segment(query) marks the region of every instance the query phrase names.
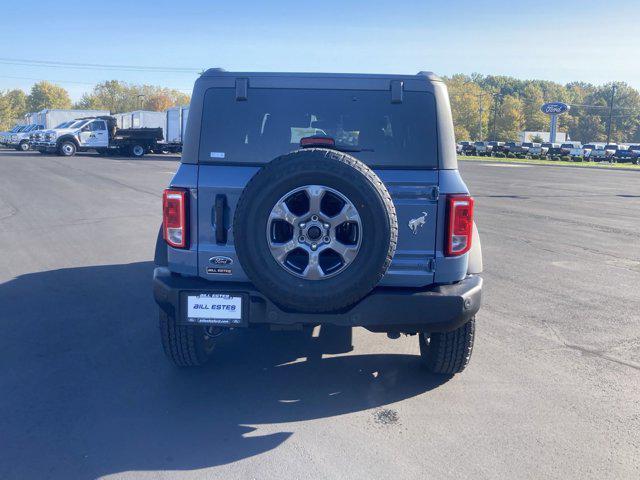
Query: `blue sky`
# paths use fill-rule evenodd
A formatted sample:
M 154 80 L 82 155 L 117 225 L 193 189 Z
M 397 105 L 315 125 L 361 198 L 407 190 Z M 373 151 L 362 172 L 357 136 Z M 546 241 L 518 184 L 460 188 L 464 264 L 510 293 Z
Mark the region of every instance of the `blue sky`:
M 201 69 L 216 66 L 239 71 L 315 71 L 409 73 L 427 69 L 443 75 L 477 72 L 566 82 L 576 80 L 598 83 L 622 80 L 640 89 L 640 30 L 637 18 L 640 11 L 638 0 L 613 0 L 606 2 L 564 0 L 414 1 L 256 1 L 146 1 L 127 0 L 43 2 L 35 1 L 5 3 L 0 24 L 0 58 Z M 38 79 L 52 80 L 67 88 L 75 100 L 99 81 L 113 78 L 130 82 L 161 85 L 190 91 L 197 74 L 176 72 L 146 72 L 58 68 L 0 63 L 0 89 L 17 88 L 28 89 Z

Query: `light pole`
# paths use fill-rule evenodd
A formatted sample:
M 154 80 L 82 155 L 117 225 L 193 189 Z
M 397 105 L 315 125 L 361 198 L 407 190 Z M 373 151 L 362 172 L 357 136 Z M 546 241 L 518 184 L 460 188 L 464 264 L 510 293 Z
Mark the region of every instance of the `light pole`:
M 483 95 L 479 95 L 479 120 L 478 129 L 479 127 L 478 134 L 478 141 L 482 141 L 483 138 L 482 133 L 482 125 L 483 105 Z

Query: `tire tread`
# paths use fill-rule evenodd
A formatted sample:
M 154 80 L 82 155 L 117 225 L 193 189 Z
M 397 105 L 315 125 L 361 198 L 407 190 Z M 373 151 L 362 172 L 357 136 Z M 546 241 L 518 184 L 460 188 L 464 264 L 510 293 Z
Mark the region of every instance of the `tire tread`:
M 428 370 L 434 373 L 441 374 L 450 375 L 462 372 L 469 364 L 473 348 L 475 333 L 475 316 L 465 324 L 457 329 L 450 332 L 445 332 L 433 333 L 429 335 L 430 341 L 427 343 L 425 334 L 420 334 L 420 351 L 423 363 Z
M 162 310 L 160 310 L 159 317 L 159 325 L 161 336 L 162 345 L 166 354 L 174 364 L 181 367 L 200 366 L 206 362 L 207 357 L 199 354 L 196 344 L 198 331 L 197 333 L 195 327 L 186 325 L 178 325 L 175 319 Z

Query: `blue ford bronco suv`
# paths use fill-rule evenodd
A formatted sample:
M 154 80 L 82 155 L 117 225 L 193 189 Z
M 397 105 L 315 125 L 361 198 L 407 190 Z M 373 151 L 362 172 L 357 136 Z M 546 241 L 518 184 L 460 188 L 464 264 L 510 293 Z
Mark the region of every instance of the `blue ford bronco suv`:
M 481 305 L 482 261 L 479 237 L 473 219 L 474 202 L 458 170 L 454 135 L 447 88 L 441 79 L 429 72 L 411 75 L 265 73 L 236 73 L 212 68 L 201 75 L 194 86 L 180 166 L 163 196 L 163 222 L 156 246 L 153 293 L 160 310 L 161 341 L 168 357 L 179 366 L 198 366 L 208 361 L 218 336 L 227 330 L 271 325 L 275 328 L 302 328 L 328 324 L 364 328 L 396 338 L 401 334 L 418 335 L 422 362 L 430 372 L 449 375 L 462 371 L 469 362 L 474 340 L 475 316 Z

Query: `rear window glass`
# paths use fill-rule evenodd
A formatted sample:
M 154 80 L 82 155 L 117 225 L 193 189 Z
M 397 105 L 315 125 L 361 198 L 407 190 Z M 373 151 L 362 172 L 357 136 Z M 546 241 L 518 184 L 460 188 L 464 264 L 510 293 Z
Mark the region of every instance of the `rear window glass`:
M 404 92 L 402 103 L 392 104 L 390 91 L 283 89 L 250 89 L 247 101 L 236 101 L 234 88 L 213 88 L 206 92 L 204 101 L 199 156 L 200 162 L 266 163 L 278 156 L 297 149 L 302 138 L 315 135 L 326 135 L 334 138 L 337 146 L 356 151 L 352 154 L 370 166 L 385 166 L 437 168 L 437 146 L 435 100 L 432 94 L 424 92 Z

